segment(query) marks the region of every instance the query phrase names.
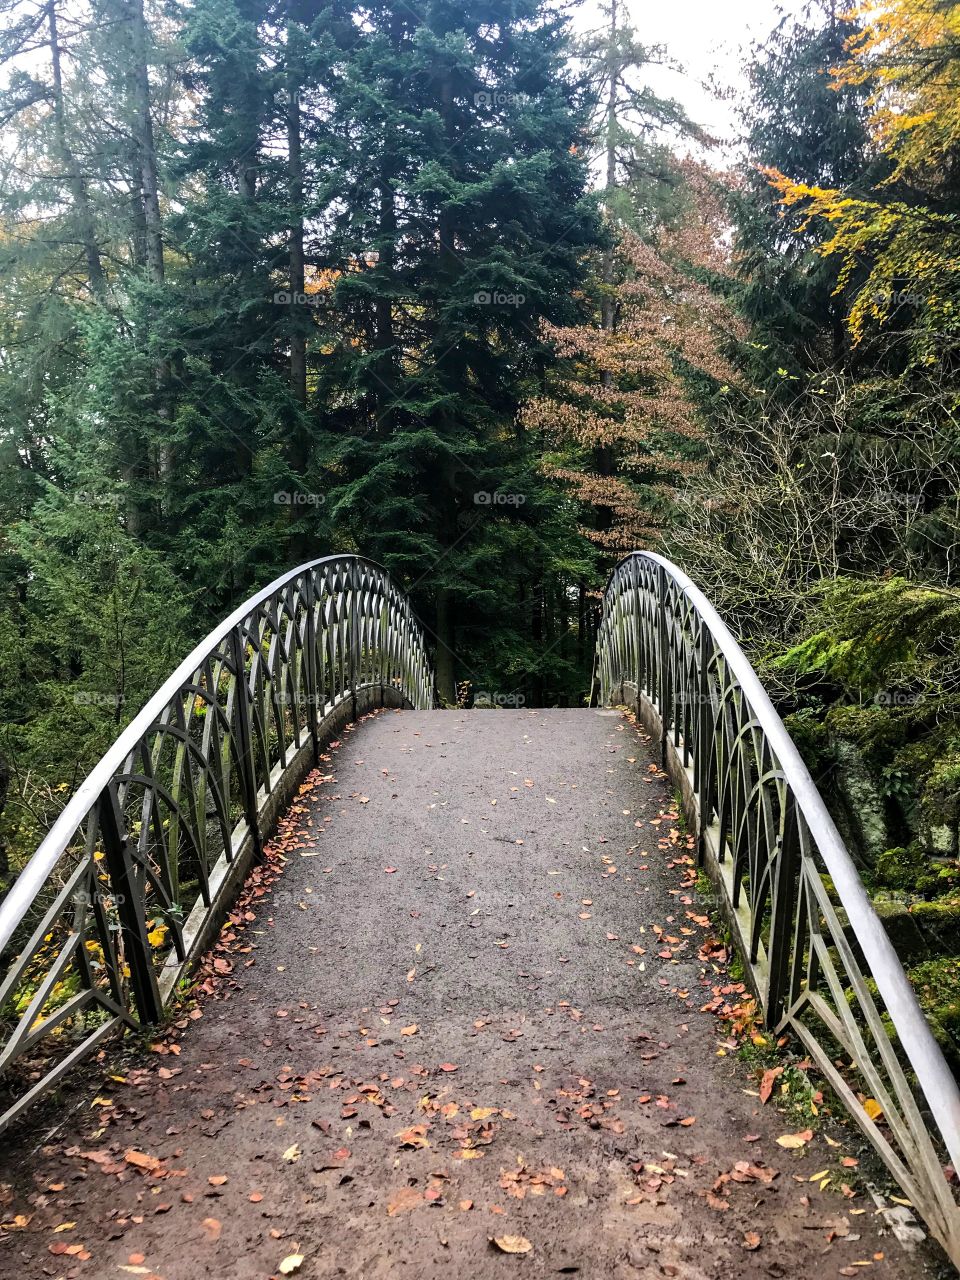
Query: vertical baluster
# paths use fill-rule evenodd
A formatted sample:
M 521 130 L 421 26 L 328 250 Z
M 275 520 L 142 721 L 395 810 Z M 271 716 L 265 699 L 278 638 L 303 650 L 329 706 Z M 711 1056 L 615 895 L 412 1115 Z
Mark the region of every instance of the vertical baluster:
M 657 565 L 657 597 L 659 620 L 659 654 L 658 697 L 661 720 L 661 738 L 660 742 L 661 762 L 665 766 L 667 758 L 667 746 L 670 711 L 670 698 L 669 687 L 670 675 L 669 652 L 669 631 L 666 611 L 667 577 L 663 565 Z
M 801 853 L 796 802 L 789 788 L 785 786 L 779 843 L 775 864 L 768 955 L 769 970 L 764 1012 L 767 1026 L 773 1028 L 778 1023 L 784 1006 L 784 999 L 790 980 L 792 949 L 795 944 L 794 931 L 796 916 Z
M 313 570 L 307 570 L 303 586 L 303 599 L 306 610 L 304 667 L 305 673 L 304 688 L 308 703 L 308 720 L 312 743 L 314 764 L 319 763 L 320 749 L 319 716 L 318 711 L 319 691 L 316 625 L 316 593 Z
M 359 668 L 360 648 L 358 595 L 359 572 L 356 559 L 351 559 L 348 578 L 349 604 L 348 626 L 349 684 L 351 699 L 351 718 L 355 720 L 357 716 L 357 688 Z
M 232 632 L 230 639 L 233 662 L 236 674 L 235 699 L 237 722 L 237 743 L 245 816 L 253 843 L 255 858 L 259 861 L 262 856 L 262 846 L 257 799 L 258 791 L 254 761 L 250 715 L 250 706 L 245 666 L 245 645 L 239 624 Z
M 123 958 L 128 966 L 135 1004 L 140 1021 L 145 1024 L 156 1023 L 162 1020 L 163 1010 L 153 959 L 141 878 L 137 875 L 123 816 L 113 787 L 108 787 L 100 796 L 97 804 L 99 829 L 112 892 L 119 916 Z

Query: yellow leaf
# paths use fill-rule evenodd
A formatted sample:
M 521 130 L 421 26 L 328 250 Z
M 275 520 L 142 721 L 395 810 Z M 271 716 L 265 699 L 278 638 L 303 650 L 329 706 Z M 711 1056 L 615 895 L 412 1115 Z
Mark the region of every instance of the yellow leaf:
M 508 1235 L 493 1238 L 494 1245 L 504 1253 L 513 1254 L 525 1254 L 531 1252 L 533 1247 L 530 1241 L 522 1236 L 512 1236 Z
M 297 1143 L 294 1143 L 283 1152 L 282 1158 L 285 1162 L 292 1163 L 298 1160 L 302 1153 L 301 1149 Z
M 278 1269 L 281 1274 L 288 1275 L 298 1270 L 302 1265 L 305 1259 L 305 1255 L 297 1253 L 286 1256 L 281 1262 Z
M 168 931 L 166 924 L 160 924 L 147 934 L 147 939 L 151 946 L 158 947 L 162 945 Z
M 882 1108 L 874 1098 L 871 1097 L 866 1099 L 863 1105 L 866 1113 L 871 1120 L 876 1120 L 884 1114 Z
M 803 1147 L 811 1139 L 812 1135 L 811 1131 L 807 1130 L 799 1133 L 782 1135 L 776 1139 L 777 1144 L 786 1149 L 798 1149 Z
M 478 1107 L 471 1110 L 471 1119 L 476 1120 L 484 1120 L 498 1113 L 498 1108 L 488 1107 Z

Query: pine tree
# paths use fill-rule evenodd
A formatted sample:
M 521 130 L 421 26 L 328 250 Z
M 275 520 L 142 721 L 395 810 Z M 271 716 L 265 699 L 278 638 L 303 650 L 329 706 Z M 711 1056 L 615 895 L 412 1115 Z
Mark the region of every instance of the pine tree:
M 459 4 L 435 3 L 420 16 L 407 5 L 390 0 L 367 10 L 367 24 L 330 86 L 333 162 L 325 194 L 332 212 L 331 231 L 320 266 L 335 275 L 324 315 L 328 345 L 319 369 L 319 399 L 331 406 L 331 506 L 340 529 L 416 588 L 436 637 L 439 687 L 452 703 L 458 673 L 488 681 L 469 638 L 475 629 L 500 629 L 526 652 L 533 644 L 535 606 L 527 599 L 519 626 L 516 609 L 524 577 L 532 576 L 537 597 L 553 551 L 539 533 L 541 503 L 520 484 L 530 478 L 529 443 L 516 426 L 517 405 L 547 356 L 537 328 L 542 317 L 559 320 L 568 312 L 584 246 L 596 240 L 595 217 L 583 199 L 586 171 L 581 149 L 583 125 L 563 63 L 568 46 L 561 19 L 531 1 L 507 5 L 498 0 L 466 15 Z M 457 670 L 453 654 L 463 649 L 464 665 Z

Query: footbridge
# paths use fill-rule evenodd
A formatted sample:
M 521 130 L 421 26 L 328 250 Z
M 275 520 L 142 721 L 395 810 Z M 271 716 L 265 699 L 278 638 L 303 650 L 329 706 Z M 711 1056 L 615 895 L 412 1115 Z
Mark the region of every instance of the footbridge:
M 0 906 L 0 1275 L 139 1275 L 185 1280 L 223 1269 L 233 1277 L 491 1275 L 520 1260 L 530 1275 L 810 1276 L 821 1253 L 830 1274 L 915 1276 L 939 1265 L 932 1251 L 910 1252 L 918 1218 L 955 1266 L 960 1264 L 960 1092 L 813 780 L 738 642 L 697 587 L 669 560 L 640 551 L 617 566 L 604 595 L 591 709 L 503 711 L 436 710 L 429 646 L 404 594 L 380 566 L 351 555 L 301 564 L 242 605 L 188 656 L 80 785 Z M 761 1065 L 751 1070 L 736 1050 L 746 1043 Z

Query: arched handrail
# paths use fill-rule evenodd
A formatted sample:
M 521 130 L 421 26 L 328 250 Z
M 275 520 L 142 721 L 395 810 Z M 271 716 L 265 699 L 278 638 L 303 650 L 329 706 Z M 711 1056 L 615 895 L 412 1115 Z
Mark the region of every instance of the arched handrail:
M 597 650 L 602 701 L 636 701 L 640 719 L 660 741 L 663 756 L 699 833 L 701 858 L 719 890 L 726 915 L 769 1027 L 794 1032 L 953 1260 L 960 1265 L 960 1212 L 941 1165 L 941 1151 L 960 1169 L 960 1092 L 896 953 L 810 773 L 745 654 L 708 599 L 674 563 L 652 552 L 635 552 L 617 565 L 605 590 Z
M 0 905 L 0 1078 L 10 1104 L 0 1113 L 0 1131 L 116 1028 L 158 1021 L 177 986 L 212 938 L 267 831 L 318 755 L 323 734 L 367 706 L 404 703 L 422 709 L 434 705 L 433 678 L 422 631 L 406 598 L 380 566 L 356 556 L 340 554 L 301 564 L 243 603 L 195 648 L 130 723 L 78 788 Z

